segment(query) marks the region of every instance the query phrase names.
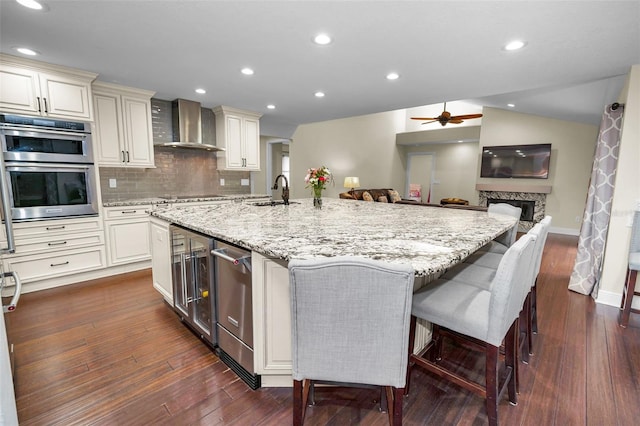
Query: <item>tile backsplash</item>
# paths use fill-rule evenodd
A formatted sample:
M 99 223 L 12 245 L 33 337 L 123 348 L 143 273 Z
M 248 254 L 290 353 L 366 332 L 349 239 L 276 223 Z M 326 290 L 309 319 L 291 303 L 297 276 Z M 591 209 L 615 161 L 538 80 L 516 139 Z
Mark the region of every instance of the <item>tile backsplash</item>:
M 148 198 L 167 196 L 183 196 L 247 194 L 251 193 L 250 186 L 241 186 L 241 179 L 250 179 L 250 172 L 242 172 L 217 170 L 217 161 L 215 153 L 209 151 L 188 149 L 181 149 L 155 146 L 154 153 L 156 168 L 150 169 L 107 167 L 99 167 L 101 193 L 103 202 L 119 201 L 131 199 Z M 109 179 L 116 179 L 116 188 L 109 188 Z M 225 182 L 224 186 L 219 186 L 222 178 Z

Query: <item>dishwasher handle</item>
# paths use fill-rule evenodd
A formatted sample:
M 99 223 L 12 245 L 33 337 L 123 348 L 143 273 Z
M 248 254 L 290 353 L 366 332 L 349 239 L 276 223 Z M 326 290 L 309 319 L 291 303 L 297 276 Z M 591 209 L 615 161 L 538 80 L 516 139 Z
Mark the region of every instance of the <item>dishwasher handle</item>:
M 249 255 L 243 256 L 239 258 L 235 258 L 230 256 L 226 253 L 226 249 L 222 248 L 220 249 L 215 249 L 211 250 L 211 254 L 215 256 L 230 262 L 236 265 L 243 264 L 251 273 L 251 256 Z

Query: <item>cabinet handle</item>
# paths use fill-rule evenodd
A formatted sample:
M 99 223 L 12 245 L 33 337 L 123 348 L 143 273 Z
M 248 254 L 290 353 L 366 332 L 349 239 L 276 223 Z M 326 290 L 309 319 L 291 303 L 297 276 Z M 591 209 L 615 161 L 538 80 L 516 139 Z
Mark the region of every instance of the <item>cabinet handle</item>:
M 50 264 L 50 267 L 62 266 L 70 264 L 69 263 L 69 261 L 65 261 L 67 262 L 64 262 L 56 264 Z
M 46 226 L 46 230 L 60 230 L 65 229 L 65 225 L 61 225 L 63 226 L 47 227 Z
M 66 245 L 67 243 L 67 241 L 63 241 L 59 242 L 52 242 L 46 243 L 50 246 L 55 246 Z
M 122 214 L 133 214 L 137 212 L 137 210 L 129 210 L 125 211 L 121 211 Z
M 121 151 L 122 157 L 122 162 L 126 162 L 125 151 L 123 150 Z
M 130 157 L 128 149 L 126 152 L 126 162 L 130 162 Z
M 38 108 L 38 112 L 41 113 L 42 111 L 41 106 L 40 97 L 37 97 Z
M 47 102 L 46 98 L 43 97 L 44 104 L 45 110 L 45 111 L 43 112 L 48 113 L 48 109 Z

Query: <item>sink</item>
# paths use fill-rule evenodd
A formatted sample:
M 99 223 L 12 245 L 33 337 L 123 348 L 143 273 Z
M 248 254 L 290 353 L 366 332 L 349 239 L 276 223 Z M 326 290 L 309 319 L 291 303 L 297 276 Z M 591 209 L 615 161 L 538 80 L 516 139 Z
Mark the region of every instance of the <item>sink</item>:
M 284 205 L 284 201 L 269 201 L 267 202 L 261 202 L 253 203 L 254 206 L 269 206 Z M 300 204 L 300 202 L 293 201 L 289 201 L 289 204 Z
M 211 195 L 175 195 L 161 196 L 157 198 L 159 198 L 169 200 L 176 200 L 197 199 L 202 199 L 220 197 L 223 195 L 213 194 Z

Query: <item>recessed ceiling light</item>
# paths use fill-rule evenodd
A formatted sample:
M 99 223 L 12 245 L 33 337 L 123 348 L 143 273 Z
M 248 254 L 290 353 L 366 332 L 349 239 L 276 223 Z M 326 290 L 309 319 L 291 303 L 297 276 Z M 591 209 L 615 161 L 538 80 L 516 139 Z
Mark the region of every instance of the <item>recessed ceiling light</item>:
M 272 104 L 271 104 L 267 105 L 268 110 L 269 109 L 273 109 L 272 110 L 276 108 L 276 106 Z
M 320 91 L 319 91 L 314 94 L 315 96 L 316 97 L 321 98 L 325 96 L 325 93 L 324 93 Z
M 205 94 L 206 92 L 206 90 L 201 88 L 197 88 L 196 90 L 195 88 L 195 92 L 199 94 Z
M 246 67 L 241 70 L 241 72 L 245 75 L 252 75 L 254 74 L 254 70 L 250 68 Z
M 22 54 L 30 56 L 35 56 L 39 53 L 31 49 L 23 47 L 17 47 L 19 48 L 15 48 L 15 50 Z
M 515 40 L 508 43 L 504 46 L 504 50 L 511 51 L 518 50 L 524 47 L 527 44 L 523 41 L 519 40 Z
M 16 0 L 18 3 L 25 7 L 35 10 L 43 10 L 44 6 L 40 3 L 38 1 L 32 0 Z
M 315 36 L 313 40 L 316 44 L 321 45 L 326 45 L 331 43 L 332 41 L 331 37 L 328 35 L 323 33 Z
M 511 103 L 507 104 L 507 106 L 511 108 L 515 107 L 515 104 Z
M 399 74 L 395 72 L 390 72 L 392 73 L 387 74 L 386 78 L 389 80 L 395 80 L 399 78 Z

